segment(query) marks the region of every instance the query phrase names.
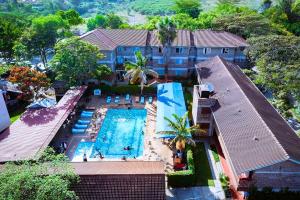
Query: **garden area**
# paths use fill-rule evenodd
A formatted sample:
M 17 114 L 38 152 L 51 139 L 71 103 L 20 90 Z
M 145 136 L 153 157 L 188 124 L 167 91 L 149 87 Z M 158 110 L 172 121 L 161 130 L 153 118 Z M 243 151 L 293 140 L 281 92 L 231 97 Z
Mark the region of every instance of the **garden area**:
M 206 153 L 204 144 L 202 143 L 196 143 L 196 146 L 191 146 L 187 147 L 186 152 L 187 150 L 187 159 L 188 169 L 186 170 L 178 171 L 170 173 L 167 175 L 168 179 L 168 183 L 170 187 L 180 187 L 203 186 L 214 186 L 214 181 L 213 181 L 211 172 L 208 160 Z

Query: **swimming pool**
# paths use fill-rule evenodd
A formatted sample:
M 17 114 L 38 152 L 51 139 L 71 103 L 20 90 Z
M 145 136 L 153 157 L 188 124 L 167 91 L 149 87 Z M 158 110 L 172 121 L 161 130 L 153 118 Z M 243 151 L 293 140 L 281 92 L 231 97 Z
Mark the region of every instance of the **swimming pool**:
M 79 154 L 84 151 L 80 148 L 88 148 L 84 150 L 89 158 L 93 158 L 97 157 L 99 150 L 105 158 L 121 158 L 124 156 L 127 158 L 137 158 L 142 156 L 144 147 L 144 130 L 146 119 L 147 113 L 146 109 L 109 109 L 107 112 L 97 137 L 95 142 L 93 145 L 89 143 L 88 145 L 84 144 L 79 145 L 74 153 L 78 152 Z M 124 148 L 129 146 L 131 150 L 124 150 Z

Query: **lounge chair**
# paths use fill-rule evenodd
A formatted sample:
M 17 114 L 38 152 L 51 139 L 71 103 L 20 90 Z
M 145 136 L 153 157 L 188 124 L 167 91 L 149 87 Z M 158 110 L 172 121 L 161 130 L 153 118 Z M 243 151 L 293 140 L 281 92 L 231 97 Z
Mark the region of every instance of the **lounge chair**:
M 128 94 L 126 94 L 125 99 L 126 101 L 130 101 L 130 95 Z
M 86 124 L 75 124 L 74 128 L 75 127 L 77 129 L 84 129 L 88 128 L 88 125 Z
M 140 101 L 141 104 L 144 104 L 145 103 L 145 99 L 144 96 L 141 96 Z
M 139 96 L 135 97 L 135 103 L 139 103 L 139 97 L 137 97 Z
M 82 113 L 89 114 L 93 114 L 95 112 L 91 111 L 87 111 L 86 110 L 82 111 Z
M 118 103 L 120 102 L 120 98 L 121 97 L 117 96 L 115 97 L 115 101 L 113 102 Z
M 111 103 L 111 96 L 108 96 L 106 100 L 106 103 L 109 103 L 107 104 Z
M 153 100 L 152 96 L 151 95 L 148 99 L 149 104 L 152 104 Z
M 93 114 L 94 113 L 81 113 L 80 117 L 81 116 L 83 118 L 92 118 Z
M 72 130 L 72 134 L 81 134 L 85 133 L 86 129 L 79 129 L 73 128 Z
M 76 122 L 79 124 L 90 124 L 91 120 L 85 120 L 81 119 Z

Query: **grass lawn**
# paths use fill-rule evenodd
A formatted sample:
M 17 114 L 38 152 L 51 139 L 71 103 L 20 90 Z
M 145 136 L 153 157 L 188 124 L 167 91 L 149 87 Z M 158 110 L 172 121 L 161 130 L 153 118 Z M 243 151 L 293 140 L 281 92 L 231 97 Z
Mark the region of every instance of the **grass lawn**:
M 12 123 L 19 119 L 22 114 L 25 110 L 26 109 L 22 107 L 21 109 L 21 107 L 17 109 L 10 113 L 10 119 L 11 123 Z
M 194 156 L 195 168 L 196 184 L 200 186 L 214 186 L 214 181 L 213 181 L 210 167 L 206 153 L 204 144 L 202 143 L 197 143 L 195 148 L 194 146 Z
M 212 152 L 215 162 L 219 162 L 220 160 L 217 150 L 215 146 L 211 147 Z

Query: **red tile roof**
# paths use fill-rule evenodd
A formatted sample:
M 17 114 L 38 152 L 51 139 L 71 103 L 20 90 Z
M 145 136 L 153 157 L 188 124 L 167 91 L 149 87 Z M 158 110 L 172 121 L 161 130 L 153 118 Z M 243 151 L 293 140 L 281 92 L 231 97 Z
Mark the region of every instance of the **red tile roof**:
M 75 172 L 79 175 L 99 175 L 120 174 L 164 174 L 164 163 L 159 161 L 101 161 L 97 162 L 75 162 L 71 163 L 71 164 L 75 170 Z
M 32 109 L 28 110 L 22 115 L 20 119 L 13 123 L 10 127 L 0 134 L 0 162 L 13 161 L 33 158 L 37 153 L 47 147 L 59 129 L 75 106 L 86 89 L 86 86 L 82 86 L 77 88 L 69 90 L 55 106 L 48 108 L 36 109 Z
M 215 57 L 209 60 L 199 63 L 196 67 L 203 83 L 213 83 L 215 90 L 212 98 L 218 99 L 218 103 L 213 107 L 213 115 L 221 137 L 226 147 L 226 151 L 230 157 L 231 162 L 237 174 L 257 169 L 290 159 L 300 161 L 300 139 L 286 122 L 251 81 L 240 69 L 237 65 L 227 62 L 219 57 Z
M 247 42 L 242 38 L 236 35 L 232 34 L 228 32 L 222 31 L 202 30 L 198 30 L 193 32 L 194 38 L 194 42 L 196 47 L 243 47 L 248 46 Z

